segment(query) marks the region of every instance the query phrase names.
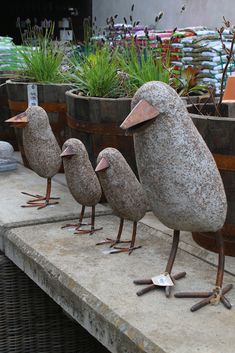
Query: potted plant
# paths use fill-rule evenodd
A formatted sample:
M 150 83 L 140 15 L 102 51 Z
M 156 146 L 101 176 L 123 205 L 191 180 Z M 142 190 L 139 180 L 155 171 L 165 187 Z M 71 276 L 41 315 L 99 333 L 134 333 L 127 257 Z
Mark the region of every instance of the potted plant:
M 97 156 L 102 149 L 106 147 L 115 147 L 122 153 L 133 170 L 138 177 L 134 151 L 133 140 L 132 136 L 127 136 L 119 126 L 131 110 L 131 99 L 136 90 L 145 82 L 153 80 L 161 80 L 168 83 L 172 80 L 171 67 L 166 65 L 160 58 L 156 58 L 152 50 L 147 48 L 143 51 L 137 46 L 133 37 L 130 44 L 125 47 L 116 45 L 114 47 L 106 43 L 102 45 L 94 46 L 88 55 L 80 58 L 74 64 L 73 82 L 76 84 L 77 88 L 66 92 L 67 112 L 67 123 L 70 130 L 71 136 L 80 138 L 86 146 L 93 165 L 95 165 Z
M 187 108 L 190 113 L 194 123 L 197 128 L 198 129 L 214 157 L 221 175 L 224 185 L 228 203 L 228 209 L 226 221 L 222 230 L 225 244 L 225 255 L 235 256 L 235 212 L 234 201 L 235 179 L 235 147 L 234 143 L 235 125 L 235 116 L 230 114 L 230 109 L 228 105 L 222 103 L 226 78 L 227 78 L 227 70 L 231 61 L 233 58 L 233 49 L 235 38 L 235 32 L 231 27 L 229 21 L 224 20 L 225 27 L 231 31 L 232 38 L 230 48 L 224 43 L 222 33 L 223 35 L 224 27 L 217 29 L 221 40 L 222 47 L 226 53 L 227 60 L 223 70 L 220 88 L 220 93 L 217 99 L 211 95 L 211 99 L 203 103 L 187 105 Z M 217 252 L 217 244 L 212 234 L 206 233 L 193 233 L 194 240 L 201 246 L 212 251 Z
M 30 28 L 24 37 L 22 36 L 23 45 L 16 47 L 18 53 L 23 60 L 22 67 L 13 79 L 7 80 L 6 84 L 7 88 L 8 101 L 12 116 L 20 113 L 26 110 L 28 105 L 39 105 L 47 111 L 50 123 L 53 131 L 61 147 L 68 136 L 67 131 L 66 116 L 66 111 L 65 92 L 73 86 L 69 81 L 67 72 L 65 69 L 67 44 L 55 42 L 53 37 L 54 29 L 54 23 L 52 23 L 49 28 L 43 29 L 38 27 Z M 18 144 L 25 167 L 29 167 L 24 151 L 22 141 L 22 131 L 16 131 Z
M 67 122 L 71 137 L 76 137 L 82 140 L 86 147 L 93 166 L 95 166 L 97 157 L 100 151 L 107 147 L 113 147 L 118 149 L 125 157 L 136 174 L 137 171 L 134 154 L 133 141 L 132 137 L 126 135 L 119 127 L 121 123 L 131 110 L 131 98 L 127 96 L 122 83 L 123 79 L 119 73 L 120 69 L 118 58 L 118 49 L 111 50 L 109 46 L 105 44 L 101 46 L 95 46 L 93 52 L 74 61 L 74 72 L 72 78 L 76 88 L 66 92 L 67 114 Z
M 175 87 L 177 81 L 177 77 L 174 73 L 173 67 L 170 63 L 169 56 L 164 57 L 160 54 L 157 54 L 148 44 L 146 47 L 142 48 L 135 42 L 135 38 L 133 38 L 130 44 L 125 46 L 119 50 L 120 65 L 121 71 L 127 75 L 126 80 L 123 81 L 123 85 L 127 95 L 132 97 L 138 88 L 139 88 L 145 83 L 149 81 L 161 81 Z M 148 34 L 146 31 L 146 35 L 148 39 Z
M 177 93 L 181 96 L 186 105 L 188 104 L 199 103 L 203 101 L 208 100 L 209 94 L 209 89 L 208 85 L 203 85 L 198 83 L 198 76 L 200 72 L 201 71 L 199 67 L 188 66 L 188 67 L 182 70 L 180 76 L 177 80 L 176 89 Z

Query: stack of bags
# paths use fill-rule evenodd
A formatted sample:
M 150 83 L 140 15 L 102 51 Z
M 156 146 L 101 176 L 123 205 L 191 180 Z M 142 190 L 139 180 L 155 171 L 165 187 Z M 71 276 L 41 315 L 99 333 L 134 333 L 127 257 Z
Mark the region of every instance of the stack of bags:
M 182 60 L 182 67 L 185 68 L 189 66 L 192 66 L 200 69 L 200 73 L 198 75 L 198 83 L 204 85 L 209 85 L 214 87 L 216 94 L 219 94 L 220 92 L 222 73 L 226 63 L 226 55 L 225 51 L 222 46 L 219 36 L 217 32 L 209 29 L 203 28 L 205 29 L 194 29 L 195 35 L 188 37 L 182 38 L 181 43 L 183 55 Z M 226 47 L 230 48 L 232 39 L 232 35 L 228 31 L 224 31 L 223 36 L 223 40 Z M 235 61 L 231 60 L 225 78 L 224 86 L 226 84 L 226 80 L 228 76 L 235 72 L 235 67 L 234 62 Z
M 174 73 L 179 74 L 190 65 L 200 70 L 200 72 L 197 76 L 197 84 L 205 86 L 213 86 L 217 95 L 220 93 L 221 85 L 221 81 L 223 70 L 226 64 L 226 54 L 221 42 L 218 32 L 203 26 L 191 27 L 174 31 L 173 30 L 159 31 L 150 27 L 149 28 L 137 26 L 132 28 L 131 25 L 119 24 L 115 26 L 115 35 L 113 32 L 113 38 L 115 38 L 116 44 L 123 45 L 130 42 L 134 36 L 139 47 L 143 48 L 149 45 L 157 54 L 169 59 L 174 68 Z M 225 46 L 230 49 L 232 39 L 232 35 L 229 31 L 229 29 L 225 29 L 222 35 Z M 232 59 L 226 72 L 223 89 L 225 86 L 227 77 L 235 73 L 235 63 Z M 235 53 L 235 45 L 234 47 L 234 55 Z M 146 35 L 147 28 L 147 37 Z
M 14 45 L 13 40 L 11 37 L 6 37 L 0 36 L 0 71 L 15 71 L 19 70 L 22 66 L 23 62 L 23 60 L 18 51 L 17 48 L 22 48 L 19 46 Z

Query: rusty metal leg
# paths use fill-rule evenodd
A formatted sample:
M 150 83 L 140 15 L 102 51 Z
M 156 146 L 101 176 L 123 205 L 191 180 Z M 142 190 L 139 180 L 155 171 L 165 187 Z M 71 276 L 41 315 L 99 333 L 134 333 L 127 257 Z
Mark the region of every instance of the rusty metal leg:
M 46 207 L 50 205 L 54 205 L 59 203 L 58 201 L 52 202 L 49 201 L 52 200 L 56 200 L 60 198 L 58 197 L 51 197 L 51 178 L 47 178 L 47 184 L 46 195 L 47 196 L 43 197 L 40 195 L 34 195 L 28 194 L 29 195 L 30 195 L 36 198 L 35 199 L 27 201 L 27 205 L 24 205 L 20 206 L 25 208 L 28 207 L 36 207 L 39 209 L 45 208 Z M 27 193 L 23 192 L 22 193 L 26 195 L 27 195 Z M 46 201 L 44 202 L 39 202 L 41 201 Z
M 79 225 L 75 230 L 74 234 L 88 234 L 92 235 L 93 233 L 102 229 L 102 227 L 100 228 L 95 228 L 95 206 L 92 206 L 91 223 L 90 222 L 91 227 L 90 230 L 84 230 L 80 229 L 80 226 L 83 225 L 82 223 L 83 215 L 84 217 L 85 206 L 83 206 L 82 209 L 80 216 L 79 223 Z
M 111 246 L 112 247 L 115 243 L 119 243 L 121 239 L 122 231 L 123 231 L 124 219 L 122 218 L 120 218 L 120 221 L 118 233 L 116 239 Z
M 175 275 L 171 275 L 171 272 L 173 267 L 177 252 L 178 248 L 180 234 L 180 230 L 174 230 L 172 245 L 165 271 L 165 274 L 169 274 L 174 284 L 176 280 L 177 280 L 182 278 L 186 276 L 186 272 L 182 272 Z M 165 289 L 165 293 L 166 297 L 170 297 L 171 291 L 172 286 L 160 286 L 153 284 L 153 283 L 152 279 L 142 279 L 138 280 L 134 280 L 134 283 L 138 285 L 143 285 L 145 284 L 150 286 L 144 288 L 144 289 L 140 290 L 136 293 L 139 297 L 140 296 L 154 289 L 158 289 L 162 288 Z
M 79 216 L 79 220 L 78 223 L 70 223 L 63 226 L 60 228 L 62 229 L 70 227 L 74 227 L 76 231 L 77 230 L 82 226 L 85 225 L 87 225 L 87 223 L 82 223 L 83 218 L 84 216 L 85 210 L 85 206 L 83 205 Z
M 95 232 L 103 229 L 102 227 L 98 228 L 95 228 L 95 206 L 92 206 L 92 210 L 91 221 L 91 229 L 90 234 L 93 234 Z
M 220 302 L 222 302 L 226 308 L 231 309 L 231 305 L 227 298 L 223 295 L 232 289 L 232 284 L 226 286 L 226 287 L 222 288 L 223 283 L 224 267 L 225 258 L 224 251 L 224 242 L 223 237 L 221 231 L 217 231 L 215 234 L 219 250 L 218 259 L 217 273 L 216 280 L 216 285 L 213 291 L 203 292 L 186 292 L 176 293 L 174 297 L 181 298 L 206 298 L 198 303 L 192 306 L 190 310 L 193 312 L 198 310 L 203 307 L 209 304 L 216 305 Z
M 172 245 L 171 250 L 166 267 L 165 272 L 171 275 L 171 272 L 173 267 L 177 252 L 178 248 L 179 241 L 180 235 L 180 231 L 178 230 L 174 230 L 173 237 Z M 166 286 L 165 289 L 165 293 L 166 297 L 168 297 L 170 296 L 172 287 L 170 286 Z M 174 283 L 174 277 L 171 276 L 173 281 Z
M 97 243 L 96 245 L 101 245 L 111 243 L 110 247 L 112 247 L 116 244 L 122 242 L 121 240 L 122 230 L 123 232 L 124 219 L 122 218 L 120 218 L 119 228 L 118 233 L 116 239 L 117 240 L 114 240 L 110 238 L 106 238 L 106 240 L 102 241 Z M 131 242 L 129 241 L 122 241 L 125 242 Z
M 133 228 L 131 241 L 118 241 L 120 243 L 126 243 L 131 242 L 130 247 L 124 247 L 114 246 L 114 249 L 117 249 L 118 251 L 114 253 L 124 252 L 128 252 L 129 256 L 134 250 L 141 248 L 141 246 L 134 246 L 136 238 L 137 228 L 137 222 L 133 222 Z M 114 245 L 117 244 L 117 240 L 116 241 Z

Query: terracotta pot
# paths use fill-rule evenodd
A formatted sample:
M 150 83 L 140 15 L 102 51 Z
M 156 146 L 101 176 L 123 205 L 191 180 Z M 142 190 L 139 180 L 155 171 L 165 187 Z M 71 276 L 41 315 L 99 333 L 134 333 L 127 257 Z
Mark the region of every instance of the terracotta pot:
M 194 123 L 208 146 L 214 157 L 221 175 L 224 184 L 228 205 L 228 210 L 226 220 L 222 230 L 225 246 L 225 254 L 231 256 L 235 256 L 235 138 L 235 117 L 228 117 L 228 106 L 224 104 L 222 107 L 222 116 L 220 117 L 215 116 L 215 112 L 214 105 L 210 104 L 202 105 L 204 104 L 198 104 L 195 106 L 188 106 L 187 108 L 190 113 Z M 214 252 L 218 252 L 216 241 L 213 233 L 193 233 L 193 239 L 202 247 Z M 202 115 L 198 114 L 198 110 L 202 109 Z

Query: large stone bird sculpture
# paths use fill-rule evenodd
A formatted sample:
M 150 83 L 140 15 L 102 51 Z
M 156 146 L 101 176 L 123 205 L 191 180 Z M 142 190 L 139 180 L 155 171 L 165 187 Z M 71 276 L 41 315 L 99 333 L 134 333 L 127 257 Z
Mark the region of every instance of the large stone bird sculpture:
M 224 268 L 224 254 L 223 239 L 220 231 L 225 221 L 227 209 L 227 202 L 222 180 L 214 159 L 206 144 L 196 128 L 182 100 L 174 89 L 162 82 L 153 81 L 145 84 L 137 90 L 132 100 L 132 111 L 122 124 L 122 128 L 133 134 L 135 151 L 139 177 L 144 188 L 151 208 L 155 216 L 165 225 L 174 230 L 172 247 L 163 278 L 160 280 L 165 284 L 166 295 L 170 296 L 170 290 L 176 279 L 184 276 L 185 272 L 175 276 L 171 274 L 178 247 L 180 231 L 199 232 L 213 232 L 218 241 L 219 249 L 217 275 L 215 288 L 211 291 L 201 293 L 199 292 L 176 293 L 175 296 L 182 297 L 195 297 L 204 299 L 192 307 L 190 311 L 194 311 L 210 303 L 221 302 L 229 309 L 231 305 L 224 295 L 233 287 L 229 284 L 222 289 Z M 150 284 L 150 286 L 136 293 L 140 295 L 154 288 L 160 288 L 150 280 L 135 280 L 135 284 Z

